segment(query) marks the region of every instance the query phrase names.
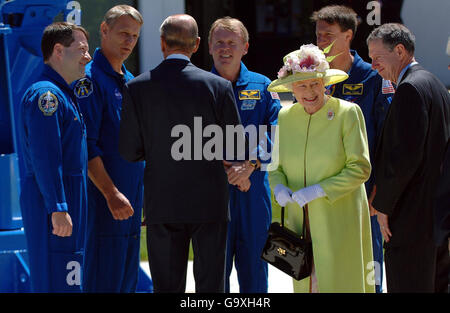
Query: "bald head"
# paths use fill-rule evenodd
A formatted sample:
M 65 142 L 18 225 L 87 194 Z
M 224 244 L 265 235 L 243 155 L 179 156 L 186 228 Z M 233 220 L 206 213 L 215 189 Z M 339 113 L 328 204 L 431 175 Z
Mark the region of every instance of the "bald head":
M 162 24 L 160 28 L 160 35 L 166 44 L 168 49 L 173 50 L 179 50 L 190 54 L 196 51 L 196 46 L 197 48 L 199 38 L 198 35 L 198 28 L 197 24 L 195 20 L 192 16 L 185 14 L 176 14 L 168 17 Z

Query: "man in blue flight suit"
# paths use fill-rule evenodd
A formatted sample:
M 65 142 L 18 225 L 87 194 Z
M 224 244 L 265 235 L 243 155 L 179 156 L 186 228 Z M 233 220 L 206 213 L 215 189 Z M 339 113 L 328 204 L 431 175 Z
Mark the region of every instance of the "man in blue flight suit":
M 330 68 L 339 69 L 348 73 L 349 77 L 346 81 L 328 87 L 327 93 L 335 97 L 356 103 L 360 106 L 364 115 L 367 130 L 370 158 L 374 160 L 376 146 L 388 108 L 392 100 L 394 89 L 390 82 L 383 80 L 379 74 L 371 68 L 371 64 L 363 61 L 356 51 L 350 49 L 351 42 L 354 37 L 357 26 L 357 14 L 349 7 L 334 5 L 324 7 L 312 15 L 311 20 L 316 23 L 317 44 L 322 50 L 333 43 L 329 55 L 338 55 L 335 59 L 330 62 Z M 375 264 L 375 278 L 376 290 L 379 294 L 381 290 L 383 257 L 382 236 L 376 216 L 371 206 L 371 222 L 373 251 Z M 372 174 L 365 185 L 370 204 L 373 197 L 371 195 L 374 188 L 374 178 Z
M 144 166 L 143 162 L 131 163 L 122 159 L 118 152 L 118 139 L 122 105 L 122 89 L 125 83 L 134 77 L 125 67 L 123 63 L 131 53 L 137 42 L 143 20 L 141 14 L 133 7 L 126 5 L 119 5 L 108 10 L 100 26 L 101 48 L 97 48 L 94 54 L 93 61 L 86 66 L 86 77 L 75 84 L 75 93 L 79 100 L 80 106 L 85 118 L 87 127 L 88 156 L 89 160 L 88 205 L 86 240 L 82 288 L 84 292 L 132 292 L 136 290 L 139 266 L 139 253 L 143 187 L 143 176 Z
M 226 17 L 217 20 L 212 24 L 209 34 L 209 53 L 213 56 L 214 65 L 212 72 L 232 82 L 237 105 L 243 127 L 254 126 L 257 131 L 260 126 L 266 126 L 267 132 L 258 141 L 257 153 L 250 155 L 250 160 L 228 167 L 227 171 L 230 185 L 230 221 L 228 227 L 226 275 L 226 282 L 225 291 L 229 293 L 229 278 L 234 260 L 240 287 L 240 292 L 265 293 L 268 289 L 268 270 L 267 263 L 261 260 L 260 256 L 267 237 L 267 231 L 271 222 L 271 211 L 270 190 L 267 173 L 263 168 L 271 161 L 268 157 L 271 144 L 270 140 L 271 126 L 277 125 L 277 118 L 280 107 L 279 95 L 267 91 L 267 87 L 271 81 L 263 75 L 249 71 L 241 60 L 248 50 L 249 42 L 248 32 L 244 25 L 237 19 Z
M 41 44 L 44 62 L 43 72 L 36 82 L 27 89 L 20 104 L 19 138 L 23 153 L 25 177 L 21 181 L 21 190 L 20 201 L 30 263 L 31 287 L 32 292 L 80 292 L 82 258 L 87 200 L 86 188 L 87 172 L 87 156 L 86 129 L 70 84 L 85 75 L 85 65 L 91 60 L 88 50 L 87 32 L 81 27 L 71 24 L 62 22 L 49 25 L 44 31 Z

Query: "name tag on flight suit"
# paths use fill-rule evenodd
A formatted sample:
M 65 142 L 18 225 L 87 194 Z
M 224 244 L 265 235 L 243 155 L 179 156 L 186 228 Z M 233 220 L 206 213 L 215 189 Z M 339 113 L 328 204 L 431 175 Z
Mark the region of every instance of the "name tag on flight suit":
M 239 91 L 239 100 L 259 100 L 261 99 L 260 92 L 259 90 L 241 90 L 243 91 Z

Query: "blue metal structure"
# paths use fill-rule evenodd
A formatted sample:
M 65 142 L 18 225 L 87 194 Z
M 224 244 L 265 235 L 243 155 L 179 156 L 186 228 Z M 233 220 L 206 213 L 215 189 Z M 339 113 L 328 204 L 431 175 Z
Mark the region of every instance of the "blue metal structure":
M 29 272 L 26 241 L 23 228 L 19 201 L 21 169 L 22 170 L 19 147 L 17 143 L 15 128 L 15 122 L 17 121 L 15 109 L 19 104 L 24 91 L 32 84 L 33 80 L 42 69 L 42 56 L 40 47 L 43 30 L 47 25 L 51 24 L 56 16 L 63 11 L 65 17 L 72 12 L 66 6 L 74 1 L 62 0 L 0 0 L 0 292 L 30 292 Z M 153 288 L 151 280 L 141 268 L 139 273 L 138 292 L 152 292 Z

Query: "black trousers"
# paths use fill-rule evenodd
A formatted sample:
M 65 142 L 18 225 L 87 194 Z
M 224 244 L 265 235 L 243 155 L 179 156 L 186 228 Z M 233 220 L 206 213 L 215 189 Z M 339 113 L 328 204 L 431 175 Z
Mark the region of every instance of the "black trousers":
M 405 247 L 392 247 L 388 245 L 385 246 L 385 260 L 387 287 L 388 293 L 396 293 L 423 292 L 427 293 L 444 292 L 448 291 L 448 278 L 450 266 L 450 259 L 447 244 L 436 248 L 433 242 L 429 242 Z
M 166 224 L 151 224 L 147 225 L 147 246 L 150 270 L 155 293 L 185 293 L 187 268 L 189 251 L 189 244 L 192 238 L 192 244 L 194 256 L 193 270 L 194 274 L 196 292 L 201 293 L 224 293 L 225 271 L 226 241 L 227 235 L 227 222 L 220 222 L 216 223 L 204 223 L 184 224 L 180 223 Z

